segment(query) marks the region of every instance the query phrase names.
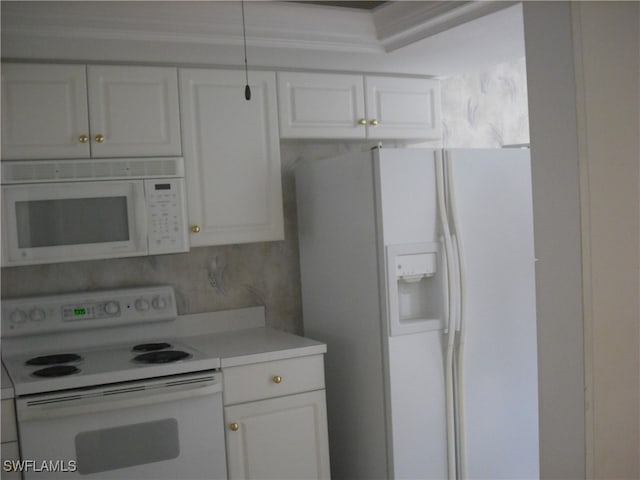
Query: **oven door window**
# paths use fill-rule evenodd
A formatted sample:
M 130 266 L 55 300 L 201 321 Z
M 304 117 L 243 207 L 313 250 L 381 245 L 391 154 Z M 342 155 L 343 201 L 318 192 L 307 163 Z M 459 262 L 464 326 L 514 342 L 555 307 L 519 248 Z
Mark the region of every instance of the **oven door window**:
M 72 199 L 35 200 L 16 202 L 15 206 L 18 241 L 19 249 L 30 248 L 128 241 L 130 237 L 127 209 L 127 196 L 107 197 Z
M 138 180 L 114 181 L 14 185 L 2 187 L 3 265 L 20 265 L 143 255 L 148 253 L 146 212 L 143 181 Z
M 180 452 L 177 419 L 165 419 L 156 421 L 147 422 L 79 433 L 75 438 L 75 444 L 78 472 L 84 475 L 147 464 L 177 458 Z

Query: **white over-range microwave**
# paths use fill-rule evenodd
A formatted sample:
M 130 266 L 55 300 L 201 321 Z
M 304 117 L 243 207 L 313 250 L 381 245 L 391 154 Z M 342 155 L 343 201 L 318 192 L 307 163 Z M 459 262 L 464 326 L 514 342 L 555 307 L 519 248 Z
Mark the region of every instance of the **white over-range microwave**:
M 26 161 L 2 161 L 2 266 L 12 266 L 185 252 L 189 250 L 183 158 L 179 157 L 158 158 Z

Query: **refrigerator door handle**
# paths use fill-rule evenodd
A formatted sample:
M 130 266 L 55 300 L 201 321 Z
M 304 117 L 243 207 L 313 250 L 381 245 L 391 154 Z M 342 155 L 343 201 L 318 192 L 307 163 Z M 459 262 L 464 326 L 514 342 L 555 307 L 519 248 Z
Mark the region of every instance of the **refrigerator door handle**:
M 438 209 L 444 241 L 444 249 L 448 275 L 448 311 L 447 326 L 448 324 L 445 360 L 445 388 L 447 439 L 447 453 L 448 475 L 449 480 L 457 480 L 457 468 L 455 406 L 454 377 L 454 355 L 456 330 L 455 326 L 456 308 L 454 299 L 455 279 L 455 270 L 452 245 L 446 203 L 444 160 L 441 152 L 436 152 L 436 178 L 438 205 Z
M 466 311 L 466 289 L 465 260 L 456 200 L 456 194 L 454 180 L 454 165 L 451 158 L 445 152 L 444 163 L 445 176 L 447 184 L 448 202 L 448 211 L 453 227 L 453 244 L 455 248 L 456 304 L 457 343 L 455 351 L 454 372 L 455 370 L 456 438 L 458 477 L 463 480 L 467 478 L 466 441 L 465 424 L 464 360 L 466 329 L 465 315 Z

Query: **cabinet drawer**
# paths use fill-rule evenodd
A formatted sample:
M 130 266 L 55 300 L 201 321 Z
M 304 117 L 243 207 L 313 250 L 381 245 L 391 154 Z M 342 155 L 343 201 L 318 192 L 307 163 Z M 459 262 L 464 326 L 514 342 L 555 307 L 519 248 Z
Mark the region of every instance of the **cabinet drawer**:
M 224 404 L 227 405 L 287 395 L 300 392 L 325 389 L 324 376 L 323 355 L 308 356 L 227 368 L 223 368 L 224 388 Z
M 17 440 L 17 433 L 15 417 L 15 409 L 13 399 L 6 399 L 1 401 L 1 434 L 2 442 L 9 442 Z

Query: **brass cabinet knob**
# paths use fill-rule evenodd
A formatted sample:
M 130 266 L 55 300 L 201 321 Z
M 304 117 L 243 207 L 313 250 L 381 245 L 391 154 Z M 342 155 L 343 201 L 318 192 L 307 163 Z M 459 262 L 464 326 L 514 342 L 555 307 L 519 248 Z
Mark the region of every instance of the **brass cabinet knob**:
M 230 430 L 235 432 L 236 431 L 239 429 L 239 424 L 235 422 L 234 422 L 229 425 Z
M 272 381 L 277 384 L 280 384 L 282 381 L 282 377 L 278 375 L 272 377 Z
M 373 119 L 368 123 L 373 126 L 377 126 L 378 124 L 378 123 L 377 119 Z
M 98 143 L 103 143 L 105 139 L 105 137 L 103 135 L 99 134 L 95 136 L 95 141 Z
M 89 139 L 88 135 L 84 134 L 80 135 L 78 140 L 79 140 L 80 143 L 86 143 L 90 140 Z
M 362 118 L 358 120 L 358 124 L 361 125 L 366 125 L 367 123 L 366 119 L 364 118 Z
M 199 225 L 194 225 L 191 227 L 191 231 L 194 233 L 198 233 L 202 230 L 201 229 Z

